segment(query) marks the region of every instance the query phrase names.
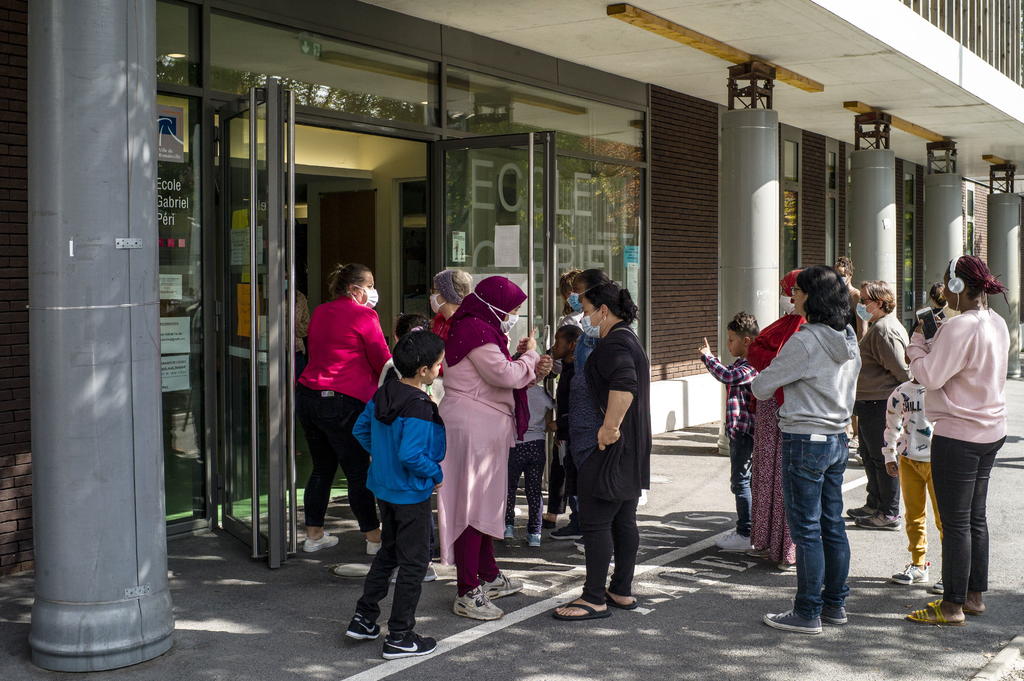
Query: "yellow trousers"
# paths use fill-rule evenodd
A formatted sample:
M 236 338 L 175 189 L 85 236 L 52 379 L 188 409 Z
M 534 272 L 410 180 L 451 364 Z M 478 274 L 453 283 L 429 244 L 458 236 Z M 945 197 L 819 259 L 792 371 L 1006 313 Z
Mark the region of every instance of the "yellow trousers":
M 915 461 L 905 457 L 899 457 L 899 478 L 905 510 L 904 518 L 906 531 L 909 542 L 908 549 L 912 556 L 913 565 L 922 566 L 926 565 L 927 543 L 926 510 L 927 496 L 931 499 L 933 517 L 941 539 L 942 533 L 942 525 L 938 510 L 932 476 L 930 462 Z

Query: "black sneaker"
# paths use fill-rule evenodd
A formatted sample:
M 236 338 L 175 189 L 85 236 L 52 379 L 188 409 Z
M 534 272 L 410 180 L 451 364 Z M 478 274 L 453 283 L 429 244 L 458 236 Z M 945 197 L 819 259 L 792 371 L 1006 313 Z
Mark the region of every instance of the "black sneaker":
M 563 527 L 555 530 L 549 533 L 549 538 L 556 540 L 576 540 L 582 538 L 582 533 L 577 525 L 571 523 Z
M 877 514 L 877 510 L 869 507 L 866 505 L 861 507 L 847 510 L 846 516 L 854 520 L 861 518 L 867 518 Z
M 817 618 L 813 620 L 806 619 L 800 616 L 791 610 L 787 612 L 778 614 L 767 614 L 763 616 L 763 623 L 773 628 L 789 632 L 814 635 L 821 634 L 822 630 L 821 625 L 821 619 Z
M 544 519 L 546 520 L 542 520 L 542 529 L 554 529 L 557 527 L 557 523 L 554 521 L 548 520 Z
M 845 625 L 848 621 L 847 613 L 843 606 L 832 606 L 824 605 L 820 617 L 822 622 L 832 625 Z
M 380 636 L 381 630 L 379 625 L 362 615 L 357 613 L 351 621 L 344 635 L 354 640 L 375 640 Z
M 402 658 L 428 655 L 436 651 L 437 643 L 435 639 L 428 637 L 422 637 L 412 631 L 396 633 L 389 633 L 385 638 L 382 653 L 382 657 L 387 660 L 401 659 Z

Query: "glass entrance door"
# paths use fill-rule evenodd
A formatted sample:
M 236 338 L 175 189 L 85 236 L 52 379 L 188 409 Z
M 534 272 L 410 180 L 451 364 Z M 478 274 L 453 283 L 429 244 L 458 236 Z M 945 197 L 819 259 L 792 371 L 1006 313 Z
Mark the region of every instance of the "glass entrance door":
M 278 567 L 296 547 L 296 512 L 294 442 L 294 285 L 294 153 L 294 96 L 272 78 L 265 88 L 252 88 L 248 97 L 220 111 L 221 143 L 219 163 L 222 177 L 220 189 L 223 299 L 221 337 L 222 459 L 219 463 L 223 484 L 221 512 L 223 528 L 250 546 L 253 558 L 266 558 L 270 567 Z
M 528 323 L 518 323 L 511 335 L 512 347 L 532 329 L 536 332 L 539 346 L 550 347 L 557 313 L 557 298 L 553 243 L 555 160 L 554 132 L 540 132 L 448 140 L 435 143 L 433 162 L 435 224 L 444 226 L 436 232 L 443 266 L 464 270 L 471 274 L 475 284 L 488 276 L 502 275 L 519 284 L 529 297 L 519 313 Z

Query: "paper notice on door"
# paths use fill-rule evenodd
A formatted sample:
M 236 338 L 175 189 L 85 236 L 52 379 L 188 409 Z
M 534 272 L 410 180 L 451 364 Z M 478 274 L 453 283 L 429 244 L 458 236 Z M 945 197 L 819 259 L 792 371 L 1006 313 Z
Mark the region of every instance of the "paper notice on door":
M 494 249 L 495 267 L 504 268 L 517 268 L 521 267 L 520 254 L 520 225 L 495 225 Z
M 189 355 L 170 355 L 161 357 L 161 384 L 162 392 L 172 392 L 190 389 L 189 368 Z
M 237 322 L 236 335 L 243 337 L 250 337 L 251 312 L 250 299 L 250 284 L 246 283 L 236 284 L 236 314 Z
M 451 261 L 455 264 L 462 264 L 466 262 L 466 232 L 462 231 L 452 231 L 452 248 Z
M 190 341 L 190 317 L 161 317 L 160 324 L 161 355 L 187 353 L 191 352 Z
M 161 300 L 181 300 L 183 291 L 182 286 L 182 275 L 178 274 L 159 274 L 159 296 Z

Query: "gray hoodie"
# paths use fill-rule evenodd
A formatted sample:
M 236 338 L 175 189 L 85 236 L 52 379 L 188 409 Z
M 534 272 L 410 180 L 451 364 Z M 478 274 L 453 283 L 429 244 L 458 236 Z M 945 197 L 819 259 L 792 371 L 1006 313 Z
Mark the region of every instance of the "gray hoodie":
M 852 327 L 839 332 L 821 323 L 809 323 L 803 325 L 783 346 L 771 364 L 755 378 L 751 385 L 752 393 L 759 399 L 769 399 L 779 387 L 784 388 L 784 403 L 779 410 L 779 427 L 784 433 L 805 434 L 833 434 L 843 432 L 850 422 L 854 404 L 857 380 L 861 366 L 858 342 Z

